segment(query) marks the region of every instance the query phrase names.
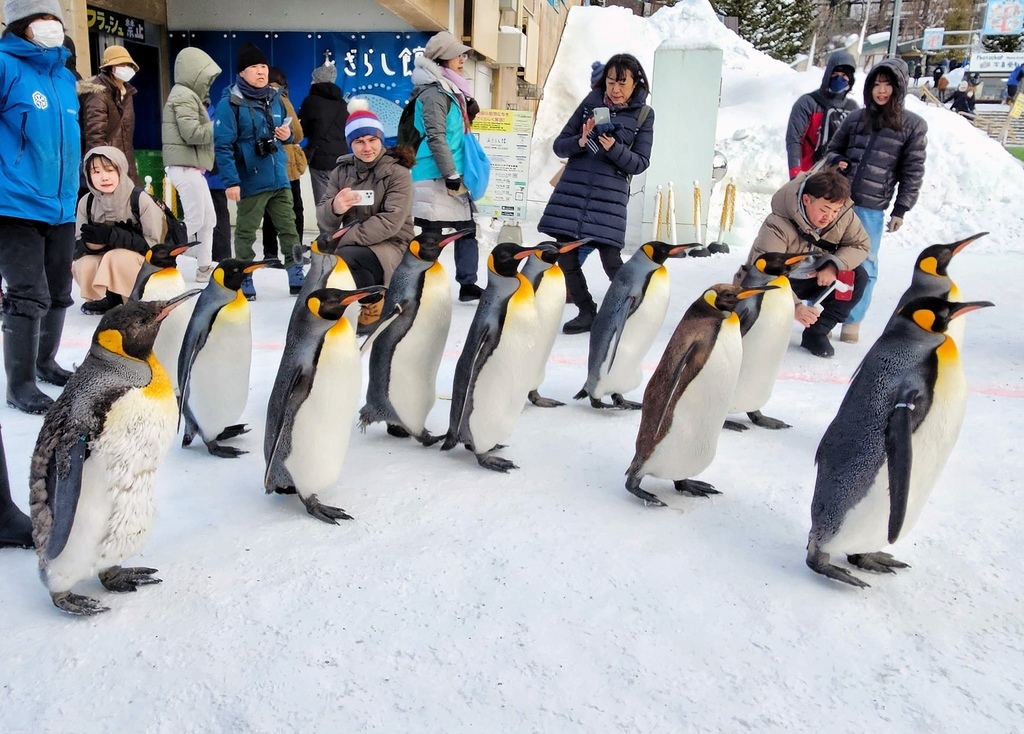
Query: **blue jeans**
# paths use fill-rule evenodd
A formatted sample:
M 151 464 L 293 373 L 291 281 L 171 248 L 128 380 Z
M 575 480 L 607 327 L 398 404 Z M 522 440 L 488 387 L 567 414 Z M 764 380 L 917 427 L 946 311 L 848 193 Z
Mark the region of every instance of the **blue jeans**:
M 478 241 L 475 236 L 471 237 L 468 236 L 455 241 L 454 246 L 454 255 L 456 270 L 456 281 L 461 285 L 467 285 L 476 284 L 478 277 L 479 247 Z
M 858 324 L 863 320 L 869 307 L 878 272 L 878 255 L 883 231 L 884 219 L 884 210 L 878 210 L 855 206 L 854 211 L 859 218 L 870 239 L 870 253 L 862 265 L 868 277 L 862 296 L 847 318 L 845 323 Z

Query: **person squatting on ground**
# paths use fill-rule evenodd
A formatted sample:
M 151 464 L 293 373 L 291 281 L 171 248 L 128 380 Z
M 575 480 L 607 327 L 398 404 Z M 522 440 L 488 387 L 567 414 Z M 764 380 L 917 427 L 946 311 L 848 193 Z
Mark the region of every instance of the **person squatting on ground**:
M 303 128 L 289 97 L 287 78 L 280 68 L 271 65 L 269 69 L 270 84 L 277 89 L 285 106 L 287 117 L 293 137 L 291 142 L 283 145 L 287 157 L 286 174 L 291 187 L 296 231 L 301 244 L 304 228 L 304 214 L 301 193 L 301 175 L 306 171 L 307 161 L 305 153 L 299 144 L 303 139 Z M 276 259 L 279 251 L 277 232 L 270 216 L 265 215 L 262 226 L 264 259 L 269 260 Z
M 355 98 L 350 103 L 346 135 L 352 154 L 340 157 L 328 181 L 325 197 L 316 208 L 320 236 L 328 236 L 343 226 L 349 228 L 341 238 L 336 254 L 349 266 L 357 287 L 388 285 L 413 236 L 413 185 L 410 170 L 417 160 L 411 148 L 401 146 L 388 150 L 383 149 L 384 128 L 376 115 L 366 109 L 366 101 Z M 379 320 L 383 306 L 382 298 L 371 304 L 363 304 L 359 319 L 359 331 L 368 331 Z M 373 198 L 368 202 L 363 198 L 368 190 Z
M 77 167 L 81 157 L 75 78 L 65 65 L 70 53 L 62 46 L 65 36 L 61 4 L 56 0 L 5 0 L 4 11 L 7 24 L 0 39 L 0 249 L 0 275 L 8 286 L 3 302 L 3 354 L 7 381 L 6 398 L 9 405 L 26 413 L 44 413 L 54 401 L 35 384 L 38 379 L 63 386 L 71 374 L 55 362 L 67 308 L 71 306 L 71 265 L 75 233 L 75 201 L 79 183 Z
M 295 296 L 301 289 L 303 277 L 302 264 L 294 263 L 292 253 L 299 240 L 295 225 L 291 187 L 287 177 L 287 155 L 281 145 L 293 140 L 291 128 L 283 122 L 289 116 L 277 90 L 270 85 L 268 59 L 259 47 L 247 42 L 238 53 L 236 82 L 225 89 L 216 111 L 214 123 L 215 154 L 218 171 L 224 181 L 226 199 L 237 202 L 234 246 L 236 259 L 253 260 L 256 232 L 266 212 L 274 222 L 283 249 L 282 258 L 288 274 L 289 290 Z M 251 275 L 247 275 L 241 289 L 247 299 L 255 300 L 256 292 Z
M 742 282 L 746 268 L 750 267 L 765 252 L 782 252 L 796 254 L 811 252 L 819 256 L 814 262 L 816 272 L 806 279 L 790 275 L 791 288 L 797 300 L 795 318 L 804 328 L 800 345 L 816 356 L 828 358 L 835 354 L 827 336 L 837 323 L 843 322 L 862 296 L 868 276 L 863 265 L 870 249 L 869 237 L 858 217 L 854 214 L 849 183 L 842 174 L 833 168 L 811 174 L 801 173 L 772 196 L 771 209 L 752 245 L 747 261 L 734 278 L 734 285 Z M 834 291 L 820 303 L 821 313 L 802 301 L 816 301 L 836 281 L 839 270 L 852 270 L 854 274 L 854 290 L 850 301 L 838 300 Z
M 137 170 L 133 142 L 135 122 L 134 97 L 137 90 L 129 82 L 140 69 L 124 47 L 115 45 L 104 50 L 99 73 L 89 79 L 79 82 L 78 90 L 81 107 L 80 120 L 82 132 L 82 151 L 102 146 L 114 146 L 123 152 L 129 165 L 129 176 L 136 185 L 143 185 Z
M 174 65 L 174 83 L 163 110 L 162 129 L 163 164 L 167 167 L 168 178 L 177 191 L 185 214 L 185 223 L 189 238 L 199 240 L 191 251 L 197 258 L 195 282 L 207 283 L 214 268 L 212 254 L 214 229 L 217 222 L 217 214 L 205 174 L 214 167 L 213 124 L 203 100 L 209 95 L 211 85 L 222 70 L 207 53 L 195 47 L 188 47 L 179 52 Z
M 624 246 L 630 179 L 649 167 L 654 128 L 654 112 L 646 103 L 649 92 L 648 78 L 638 60 L 629 54 L 618 54 L 608 60 L 595 87 L 579 105 L 552 145 L 557 157 L 568 159 L 538 225 L 538 230 L 560 241 L 591 238 L 589 244 L 598 250 L 606 274 L 611 281 L 622 265 L 621 251 Z M 564 272 L 567 288 L 580 313 L 562 327 L 565 334 L 588 332 L 598 309 L 588 289 L 576 250 L 561 255 L 558 262 Z M 599 126 L 594 119 L 594 108 L 605 107 L 610 111 L 610 121 Z
M 858 107 L 857 101 L 847 98 L 855 79 L 855 62 L 852 55 L 845 51 L 837 51 L 829 56 L 819 89 L 798 98 L 791 110 L 785 138 L 790 180 L 801 172 L 810 170 L 812 166 L 824 157 L 829 142 L 849 112 Z
M 331 173 L 338 158 L 348 153 L 345 133 L 348 111 L 340 89 L 335 82 L 337 70 L 333 61 L 329 60 L 312 72 L 312 83 L 309 93 L 300 106 L 299 119 L 306 137 L 306 153 L 315 204 L 319 204 L 323 199 Z
M 473 49 L 462 44 L 450 33 L 442 31 L 429 38 L 423 54 L 416 58 L 412 79 L 414 87 L 409 103 L 415 105 L 415 128 L 423 137 L 416 152 L 417 161 L 412 173 L 415 188 L 413 208 L 414 222 L 425 231 L 440 232 L 447 228 L 463 230 L 476 228 L 473 218 L 476 209 L 462 179 L 464 171 L 463 145 L 473 117 L 480 109 L 471 96 L 468 81 L 462 74 L 466 58 Z M 460 285 L 459 301 L 478 300 L 482 291 L 476 283 L 478 276 L 479 247 L 475 237 L 464 237 L 454 243 L 455 252 L 456 280 Z
M 86 153 L 83 168 L 90 193 L 79 200 L 76 213 L 76 244 L 72 269 L 82 297 L 88 299 L 80 308 L 85 314 L 100 315 L 128 300 L 149 247 L 165 240 L 167 227 L 164 212 L 146 191 L 139 190 L 138 201 L 139 217 L 135 216 L 131 201 L 136 187 L 127 174 L 128 165 L 122 152 L 111 146 L 101 146 Z
M 878 254 L 882 236 L 885 211 L 896 194 L 888 226 L 888 232 L 895 232 L 902 226 L 905 216 L 917 201 L 925 170 L 927 124 L 921 117 L 904 109 L 908 78 L 906 63 L 900 59 L 889 59 L 879 63 L 868 73 L 864 88 L 864 107 L 850 113 L 830 143 L 827 163 L 837 162 L 851 183 L 851 195 L 855 205 L 854 209 L 871 239 L 871 252 L 863 264 L 869 278 L 862 296 L 847 318 L 841 333 L 842 341 L 854 343 L 859 339 L 859 327 L 870 305 L 873 288 L 878 276 Z

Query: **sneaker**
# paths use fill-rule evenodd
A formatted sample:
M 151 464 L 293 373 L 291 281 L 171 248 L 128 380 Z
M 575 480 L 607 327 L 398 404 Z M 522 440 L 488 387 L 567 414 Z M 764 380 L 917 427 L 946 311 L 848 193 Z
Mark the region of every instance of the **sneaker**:
M 566 334 L 577 334 L 589 332 L 591 328 L 595 315 L 591 310 L 581 310 L 577 316 L 564 324 L 562 331 Z
M 122 305 L 123 301 L 120 295 L 108 291 L 103 298 L 85 302 L 81 307 L 81 311 L 88 315 L 101 315 L 106 313 L 117 306 Z
M 459 297 L 459 301 L 464 302 L 478 301 L 482 294 L 482 289 L 475 284 L 464 284 L 460 286 Z
M 205 266 L 197 267 L 195 275 L 195 283 L 208 283 L 213 271 L 216 266 L 212 263 L 211 265 Z
M 244 297 L 249 301 L 256 301 L 256 292 L 251 274 L 245 276 L 240 287 L 240 289 Z
M 360 313 L 358 318 L 357 335 L 362 336 L 370 333 L 379 321 L 383 311 L 384 299 L 382 298 L 373 303 L 362 303 Z
M 801 343 L 801 347 L 806 349 L 814 355 L 821 358 L 831 358 L 834 354 L 834 349 L 826 335 L 818 331 L 813 331 L 810 329 L 805 329 L 802 336 Z
M 294 263 L 286 269 L 288 274 L 289 290 L 290 295 L 298 295 L 301 291 L 305 278 L 305 274 L 300 263 Z
M 859 323 L 853 323 L 851 324 L 843 324 L 841 328 L 840 337 L 840 341 L 845 343 L 856 344 L 859 340 Z

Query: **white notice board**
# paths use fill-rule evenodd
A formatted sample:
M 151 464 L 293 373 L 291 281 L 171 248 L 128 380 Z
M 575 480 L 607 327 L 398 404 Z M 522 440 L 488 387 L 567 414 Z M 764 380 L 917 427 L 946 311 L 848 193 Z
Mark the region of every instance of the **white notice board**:
M 480 215 L 506 220 L 526 220 L 527 187 L 530 145 L 533 127 L 533 113 L 529 111 L 493 109 L 484 109 L 476 116 L 471 131 L 477 135 L 491 162 L 489 186 L 485 195 L 476 202 Z

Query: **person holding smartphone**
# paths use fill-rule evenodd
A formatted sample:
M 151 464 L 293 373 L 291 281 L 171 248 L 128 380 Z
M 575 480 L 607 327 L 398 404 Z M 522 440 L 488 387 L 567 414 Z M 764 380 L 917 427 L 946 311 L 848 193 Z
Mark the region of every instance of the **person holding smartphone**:
M 413 236 L 413 185 L 410 170 L 416 161 L 415 152 L 404 146 L 388 149 L 383 148 L 384 130 L 379 118 L 369 110 L 366 100 L 354 97 L 349 103 L 345 132 L 351 154 L 340 157 L 328 180 L 324 197 L 317 207 L 317 221 L 321 236 L 329 236 L 342 227 L 349 228 L 340 239 L 337 254 L 348 264 L 357 286 L 388 285 Z M 369 332 L 380 318 L 384 302 L 381 298 L 375 303 L 361 305 L 358 330 L 360 334 Z
M 591 237 L 589 244 L 598 250 L 606 276 L 611 280 L 622 265 L 621 252 L 625 244 L 626 219 L 631 177 L 648 169 L 653 140 L 654 112 L 646 103 L 650 84 L 640 62 L 631 54 L 618 54 L 608 60 L 590 92 L 577 108 L 553 144 L 554 154 L 568 161 L 538 224 L 538 230 L 561 242 Z M 580 314 L 564 325 L 563 332 L 571 334 L 589 332 L 598 307 L 588 289 L 577 250 L 560 256 L 559 263 L 565 274 L 567 289 Z

